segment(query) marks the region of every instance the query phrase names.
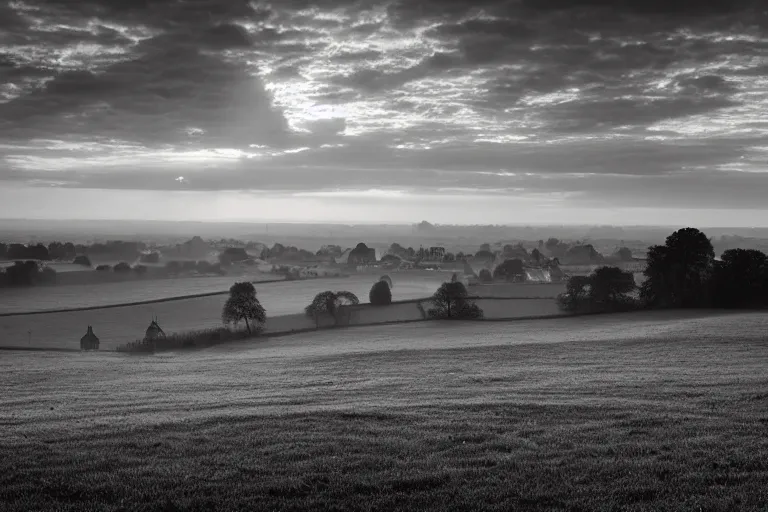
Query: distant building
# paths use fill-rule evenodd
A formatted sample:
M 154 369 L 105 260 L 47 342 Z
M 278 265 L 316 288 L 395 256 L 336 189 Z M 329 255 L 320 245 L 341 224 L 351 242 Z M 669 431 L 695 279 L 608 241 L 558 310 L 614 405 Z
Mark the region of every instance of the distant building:
M 368 248 L 364 243 L 360 243 L 349 253 L 347 260 L 347 265 L 363 266 L 375 263 L 377 259 L 376 249 L 372 248 Z
M 430 261 L 442 261 L 445 256 L 446 252 L 445 247 L 430 247 L 427 253 L 426 258 Z
M 88 325 L 86 334 L 80 339 L 80 346 L 81 350 L 98 350 L 100 342 L 99 338 L 95 335 L 93 331 L 92 326 Z

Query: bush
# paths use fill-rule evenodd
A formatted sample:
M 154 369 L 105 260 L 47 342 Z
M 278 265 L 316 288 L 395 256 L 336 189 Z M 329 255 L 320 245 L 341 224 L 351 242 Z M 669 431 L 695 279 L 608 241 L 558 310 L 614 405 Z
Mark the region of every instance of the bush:
M 138 275 L 144 275 L 146 274 L 148 269 L 146 266 L 142 265 L 137 265 L 133 267 L 133 271 Z
M 566 292 L 558 296 L 558 305 L 564 311 L 575 313 L 616 312 L 636 309 L 636 300 L 626 294 L 636 290 L 633 274 L 615 267 L 601 267 L 588 276 L 574 276 L 568 280 Z
M 508 281 L 525 281 L 527 277 L 524 266 L 523 261 L 519 259 L 508 259 L 496 267 L 493 274 L 494 278 L 501 279 Z
M 98 271 L 111 271 L 112 269 L 113 268 L 109 265 L 103 264 L 102 265 L 98 265 L 95 270 Z
M 389 284 L 385 281 L 381 280 L 375 283 L 374 283 L 369 293 L 369 300 L 372 305 L 382 306 L 391 304 L 392 300 L 392 296 Z
M 433 319 L 478 319 L 483 318 L 483 310 L 467 297 L 469 297 L 467 290 L 463 283 L 456 281 L 443 283 L 435 293 L 431 300 L 434 307 L 428 310 L 428 316 Z
M 489 283 L 493 281 L 493 276 L 490 270 L 484 268 L 479 272 L 478 279 L 482 282 Z
M 29 260 L 27 261 L 16 261 L 13 266 L 7 267 L 3 273 L 3 286 L 32 286 L 40 284 L 54 284 L 56 281 L 56 272 L 52 268 L 43 266 L 36 261 Z
M 338 313 L 341 306 L 348 305 L 355 305 L 359 304 L 359 299 L 354 293 L 346 291 L 340 291 L 336 292 L 330 291 L 325 291 L 316 295 L 313 300 L 305 309 L 305 314 L 309 317 L 315 319 L 317 326 L 319 323 L 319 317 L 326 314 L 332 316 L 338 325 L 339 319 Z
M 764 307 L 768 305 L 768 257 L 763 253 L 757 250 L 733 249 L 724 252 L 721 257 L 721 261 L 715 262 L 714 270 L 709 286 L 714 305 L 718 307 L 729 308 L 745 308 Z
M 128 263 L 124 262 L 120 262 L 113 267 L 113 271 L 116 273 L 127 273 L 131 271 L 131 267 Z
M 163 338 L 159 338 L 150 343 L 139 340 L 116 347 L 117 352 L 138 353 L 142 353 L 167 350 L 175 350 L 207 347 L 230 341 L 246 339 L 254 334 L 239 330 L 230 330 L 226 328 L 220 328 L 169 334 Z
M 157 252 L 152 252 L 148 254 L 143 254 L 140 258 L 140 262 L 143 263 L 155 264 L 159 263 L 160 259 L 160 254 Z
M 89 267 L 93 266 L 89 258 L 85 255 L 77 255 L 72 262 L 73 264 L 78 265 Z

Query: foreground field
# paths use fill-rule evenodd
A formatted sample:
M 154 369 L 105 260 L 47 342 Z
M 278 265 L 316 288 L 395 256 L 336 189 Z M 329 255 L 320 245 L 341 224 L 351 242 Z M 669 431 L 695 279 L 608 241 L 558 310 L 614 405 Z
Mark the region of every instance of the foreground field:
M 423 324 L 351 329 L 282 338 L 254 344 L 222 346 L 200 352 L 142 357 L 113 354 L 69 354 L 5 352 L 0 360 L 0 510 L 117 510 L 312 510 L 330 508 L 352 510 L 511 510 L 761 510 L 768 501 L 768 375 L 768 317 L 764 314 L 702 315 L 698 313 L 646 313 L 490 324 Z

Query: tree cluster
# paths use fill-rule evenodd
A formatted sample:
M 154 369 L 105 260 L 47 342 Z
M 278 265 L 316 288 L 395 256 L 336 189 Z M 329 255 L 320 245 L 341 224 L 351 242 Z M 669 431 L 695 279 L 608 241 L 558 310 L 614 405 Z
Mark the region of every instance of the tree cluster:
M 37 261 L 31 260 L 25 261 L 17 261 L 11 266 L 4 269 L 0 270 L 0 287 L 20 287 L 51 284 L 55 284 L 56 280 L 56 272 L 51 268 L 41 264 Z
M 354 293 L 347 291 L 325 291 L 316 295 L 313 300 L 305 309 L 306 316 L 314 319 L 317 327 L 319 324 L 319 319 L 324 315 L 330 315 L 338 325 L 340 318 L 339 312 L 342 306 L 359 304 L 359 299 Z
M 768 257 L 760 251 L 752 249 L 728 249 L 717 261 L 711 241 L 705 234 L 695 228 L 685 228 L 674 232 L 666 239 L 665 244 L 650 247 L 647 254 L 647 262 L 644 274 L 645 279 L 640 287 L 637 299 L 630 295 L 636 288 L 633 275 L 614 267 L 601 267 L 589 276 L 575 276 L 569 279 L 566 291 L 557 298 L 562 309 L 574 312 L 618 311 L 639 307 L 654 309 L 675 308 L 768 308 Z M 622 259 L 630 257 L 625 251 Z
M 479 319 L 483 318 L 483 310 L 470 298 L 467 290 L 463 283 L 457 280 L 443 283 L 433 296 L 431 300 L 433 307 L 427 311 L 429 318 L 436 319 Z
M 644 274 L 646 279 L 641 288 L 641 299 L 650 308 L 695 308 L 708 307 L 733 308 L 768 307 L 768 257 L 760 251 L 752 249 L 731 249 L 724 252 L 719 261 L 715 259 L 715 255 L 711 240 L 698 229 L 686 228 L 675 232 L 667 238 L 664 245 L 649 247 L 647 266 Z
M 636 307 L 636 300 L 629 295 L 636 287 L 633 274 L 615 267 L 605 267 L 597 268 L 590 276 L 574 276 L 569 279 L 564 293 L 558 296 L 558 304 L 564 311 L 581 313 L 625 311 Z

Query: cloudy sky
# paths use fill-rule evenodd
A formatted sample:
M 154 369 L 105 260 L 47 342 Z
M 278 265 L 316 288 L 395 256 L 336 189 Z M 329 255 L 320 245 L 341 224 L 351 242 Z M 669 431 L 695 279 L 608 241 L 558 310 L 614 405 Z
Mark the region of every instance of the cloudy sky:
M 285 0 L 268 3 L 235 0 L 0 0 L 0 217 L 221 219 L 478 223 L 590 222 L 632 224 L 768 225 L 768 7 L 758 0 Z

